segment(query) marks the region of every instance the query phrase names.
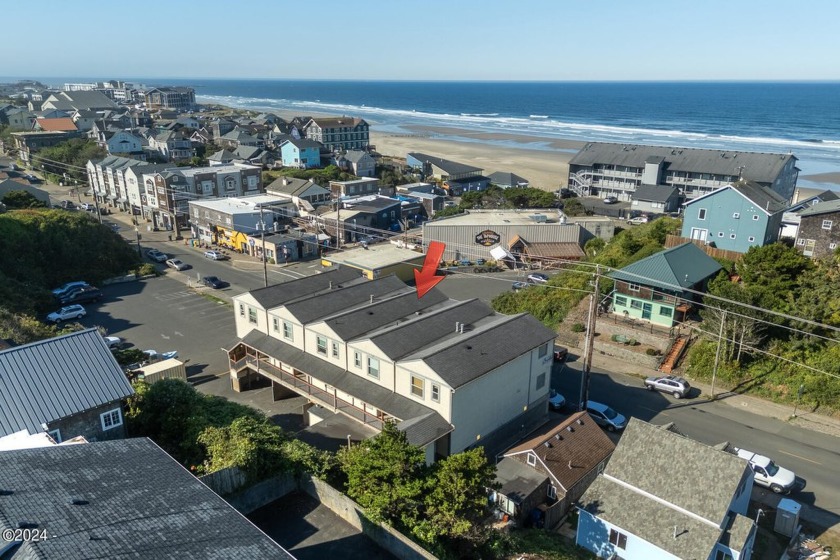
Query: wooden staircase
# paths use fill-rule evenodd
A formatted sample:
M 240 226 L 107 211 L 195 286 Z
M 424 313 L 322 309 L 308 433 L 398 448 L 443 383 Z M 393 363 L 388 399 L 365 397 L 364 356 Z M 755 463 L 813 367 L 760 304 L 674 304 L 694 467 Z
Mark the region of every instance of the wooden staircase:
M 681 358 L 688 344 L 688 337 L 684 335 L 680 335 L 675 339 L 661 363 L 658 369 L 662 373 L 670 374 Z

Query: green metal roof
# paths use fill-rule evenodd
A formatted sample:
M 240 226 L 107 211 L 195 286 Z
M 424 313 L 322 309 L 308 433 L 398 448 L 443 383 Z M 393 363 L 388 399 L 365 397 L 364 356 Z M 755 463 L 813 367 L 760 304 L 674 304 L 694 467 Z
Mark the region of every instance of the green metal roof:
M 688 288 L 716 274 L 723 267 L 716 261 L 707 255 L 703 250 L 691 243 L 686 243 L 650 256 L 609 274 L 612 278 L 642 285 L 674 290 L 678 287 Z

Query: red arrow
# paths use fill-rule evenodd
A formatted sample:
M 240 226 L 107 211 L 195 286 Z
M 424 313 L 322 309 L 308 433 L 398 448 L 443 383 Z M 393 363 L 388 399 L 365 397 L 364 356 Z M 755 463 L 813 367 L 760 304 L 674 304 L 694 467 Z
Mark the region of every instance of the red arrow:
M 445 244 L 437 241 L 431 241 L 425 257 L 422 270 L 414 270 L 415 281 L 418 295 L 418 299 L 422 297 L 441 281 L 445 278 L 442 276 L 436 276 L 437 268 L 445 249 Z

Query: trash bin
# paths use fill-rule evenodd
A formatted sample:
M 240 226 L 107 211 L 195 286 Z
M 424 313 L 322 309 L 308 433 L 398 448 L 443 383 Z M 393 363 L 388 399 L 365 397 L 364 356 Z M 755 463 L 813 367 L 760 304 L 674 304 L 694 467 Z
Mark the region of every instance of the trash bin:
M 774 531 L 788 537 L 792 537 L 799 523 L 799 518 L 801 507 L 799 503 L 791 499 L 782 498 L 777 507 L 776 518 L 774 527 Z

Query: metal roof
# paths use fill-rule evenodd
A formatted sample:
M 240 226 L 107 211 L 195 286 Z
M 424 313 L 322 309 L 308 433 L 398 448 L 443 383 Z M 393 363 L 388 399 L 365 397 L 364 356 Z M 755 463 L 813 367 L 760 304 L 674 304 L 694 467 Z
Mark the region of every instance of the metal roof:
M 642 145 L 592 142 L 585 145 L 569 162 L 569 166 L 591 166 L 597 164 L 608 164 L 639 169 L 643 169 L 647 161 L 654 155 L 662 158 L 662 165 L 671 171 L 702 173 L 736 177 L 740 174 L 745 178 L 764 183 L 773 183 L 788 162 L 797 158 L 791 154 L 746 152 Z
M 2 556 L 11 560 L 78 560 L 94 558 L 171 558 L 204 560 L 210 558 L 252 558 L 286 560 L 293 557 L 149 439 L 140 438 L 0 452 L 0 488 L 11 492 L 0 499 L 0 529 L 10 529 L 25 521 L 47 530 L 49 538 L 28 541 Z
M 712 276 L 722 269 L 721 265 L 715 260 L 707 255 L 703 250 L 691 243 L 686 243 L 650 256 L 609 274 L 612 278 L 632 283 L 675 291 L 679 291 L 679 287 L 688 288 Z
M 633 200 L 661 202 L 665 202 L 678 194 L 679 190 L 677 187 L 665 185 L 651 185 L 643 184 L 638 187 L 632 195 Z
M 96 328 L 81 331 L 12 348 L 0 352 L 0 437 L 25 429 L 32 433 L 44 431 L 42 425 L 132 396 L 134 392 L 123 371 Z

